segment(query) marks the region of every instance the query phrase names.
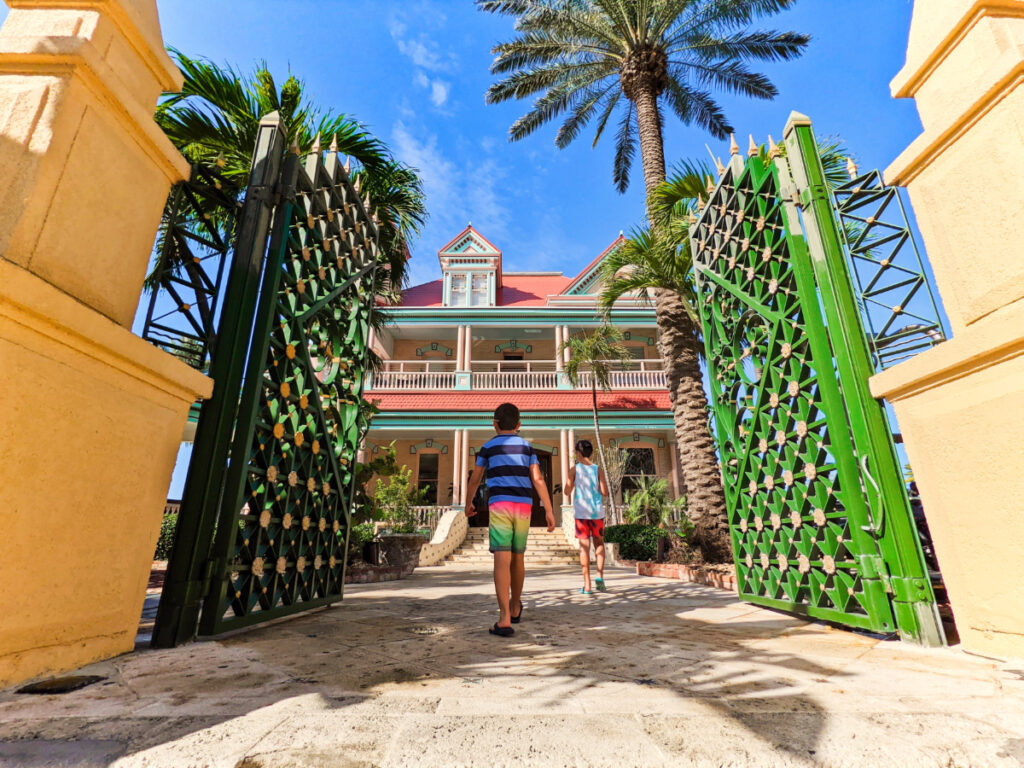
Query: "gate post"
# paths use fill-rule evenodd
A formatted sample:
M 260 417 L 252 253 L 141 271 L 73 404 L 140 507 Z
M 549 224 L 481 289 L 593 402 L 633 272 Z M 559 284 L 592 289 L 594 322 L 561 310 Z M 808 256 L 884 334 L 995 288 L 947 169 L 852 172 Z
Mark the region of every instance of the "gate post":
M 908 188 L 954 337 L 872 378 L 872 392 L 890 401 L 898 417 L 962 643 L 966 649 L 991 656 L 1024 657 L 1024 593 L 1017 578 L 1024 551 L 1024 445 L 1024 245 L 1024 191 L 1020 171 L 1024 156 L 1024 59 L 1019 42 L 1024 34 L 1023 4 L 1006 0 L 915 2 L 905 66 L 891 83 L 894 98 L 914 98 L 925 130 L 885 171 L 886 182 Z
M 849 274 L 841 238 L 809 118 L 793 112 L 785 128 L 784 139 L 803 213 L 807 242 L 836 363 L 868 505 L 873 517 L 870 534 L 877 540 L 882 563 L 864 565 L 878 569 L 892 596 L 893 611 L 901 638 L 932 646 L 944 645 L 944 636 L 918 538 L 911 517 L 905 488 L 881 403 L 872 398 L 867 380 L 875 372 Z
M 232 429 L 238 411 L 238 393 L 242 383 L 243 365 L 252 334 L 258 290 L 263 269 L 285 143 L 279 114 L 273 113 L 261 119 L 252 162 L 249 184 L 230 265 L 221 318 L 211 359 L 211 375 L 215 382 L 211 399 L 203 407 L 199 420 L 172 551 L 152 637 L 153 647 L 171 647 L 194 637 L 212 566 L 210 546 L 217 518 L 229 457 Z
M 180 75 L 164 50 L 154 0 L 8 0 L 12 8 L 0 32 L 0 227 L 0 365 L 5 385 L 0 400 L 4 438 L 0 454 L 0 514 L 4 550 L 0 560 L 0 687 L 35 676 L 69 669 L 133 649 L 166 494 L 188 409 L 196 398 L 209 395 L 209 379 L 130 332 L 161 211 L 171 184 L 187 176 L 188 165 L 151 118 L 160 92 L 180 88 Z

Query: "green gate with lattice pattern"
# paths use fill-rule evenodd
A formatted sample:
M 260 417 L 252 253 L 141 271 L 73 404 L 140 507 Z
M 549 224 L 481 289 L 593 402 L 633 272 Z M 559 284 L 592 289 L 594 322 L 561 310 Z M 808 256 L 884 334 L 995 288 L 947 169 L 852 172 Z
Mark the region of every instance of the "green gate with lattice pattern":
M 318 144 L 305 159 L 284 150 L 284 137 L 275 115 L 262 122 L 210 362 L 215 391 L 201 411 L 173 549 L 154 631 L 153 645 L 169 646 L 198 634 L 215 634 L 334 602 L 342 598 L 351 510 L 355 486 L 355 459 L 361 428 L 361 393 L 374 300 L 374 275 L 377 262 L 377 223 L 333 147 L 323 158 Z
M 873 370 L 842 247 L 842 242 L 809 121 L 794 114 L 781 149 L 743 159 L 735 154 L 690 230 L 718 445 L 741 599 L 786 611 L 931 644 L 942 643 L 941 628 L 882 405 L 869 394 L 866 380 Z

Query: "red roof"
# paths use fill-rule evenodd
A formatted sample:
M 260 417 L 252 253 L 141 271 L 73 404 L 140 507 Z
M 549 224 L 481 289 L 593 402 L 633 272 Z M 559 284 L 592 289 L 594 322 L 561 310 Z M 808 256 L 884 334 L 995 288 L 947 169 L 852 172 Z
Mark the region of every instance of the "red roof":
M 523 412 L 538 411 L 589 410 L 593 407 L 591 393 L 586 391 L 547 391 L 510 393 L 498 391 L 450 391 L 446 392 L 398 392 L 394 393 L 380 392 L 367 393 L 366 399 L 376 403 L 382 411 L 488 411 L 505 402 L 514 402 Z M 642 410 L 667 410 L 671 407 L 668 390 L 598 393 L 598 408 L 605 411 Z
M 402 292 L 401 305 L 419 307 L 443 306 L 443 282 L 441 279 L 410 287 Z
M 572 280 L 561 275 L 520 275 L 504 273 L 503 286 L 496 291 L 496 306 L 546 306 L 548 296 L 560 294 Z M 401 305 L 408 307 L 440 307 L 443 303 L 443 285 L 441 280 L 437 280 L 411 287 L 403 292 Z

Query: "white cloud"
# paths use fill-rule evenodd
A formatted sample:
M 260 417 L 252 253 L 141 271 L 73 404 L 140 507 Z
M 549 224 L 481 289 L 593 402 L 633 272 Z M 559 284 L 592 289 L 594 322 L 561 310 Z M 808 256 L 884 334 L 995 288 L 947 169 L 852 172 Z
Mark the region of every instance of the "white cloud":
M 406 122 L 398 121 L 393 127 L 391 144 L 398 159 L 417 169 L 423 182 L 429 219 L 420 238 L 413 246 L 414 257 L 410 264 L 410 276 L 413 284 L 438 278 L 438 269 L 435 257 L 437 249 L 464 228 L 469 221 L 486 236 L 499 244 L 508 237 L 511 212 L 501 198 L 507 171 L 494 159 L 472 151 L 466 161 L 452 159 L 440 146 L 437 135 L 428 131 L 414 132 Z
M 450 88 L 448 83 L 440 79 L 436 79 L 430 83 L 431 92 L 430 97 L 433 104 L 437 107 L 443 106 L 447 99 Z

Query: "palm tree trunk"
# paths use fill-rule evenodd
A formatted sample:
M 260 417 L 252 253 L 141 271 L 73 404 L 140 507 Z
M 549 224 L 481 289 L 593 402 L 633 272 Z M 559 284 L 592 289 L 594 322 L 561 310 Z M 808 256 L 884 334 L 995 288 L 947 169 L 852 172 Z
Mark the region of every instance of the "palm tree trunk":
M 652 86 L 637 87 L 633 95 L 633 100 L 636 107 L 638 131 L 647 198 L 648 219 L 654 224 L 652 212 L 652 191 L 666 179 L 666 168 L 665 164 L 661 114 L 657 102 L 657 97 Z
M 715 443 L 709 429 L 707 401 L 703 386 L 700 364 L 700 344 L 692 320 L 685 310 L 683 298 L 674 292 L 662 289 L 655 293 L 655 304 L 659 335 L 658 345 L 664 364 L 672 407 L 676 437 L 680 455 L 680 468 L 687 495 L 688 515 L 694 524 L 696 537 L 705 558 L 712 562 L 727 562 L 733 557 L 728 519 Z
M 592 373 L 592 402 L 595 433 L 595 439 L 597 443 L 600 465 L 607 479 L 608 473 L 600 430 L 598 412 L 596 382 L 596 375 Z M 612 497 L 610 501 L 612 508 L 612 522 L 614 523 L 616 519 L 614 515 L 615 505 L 615 501 Z

